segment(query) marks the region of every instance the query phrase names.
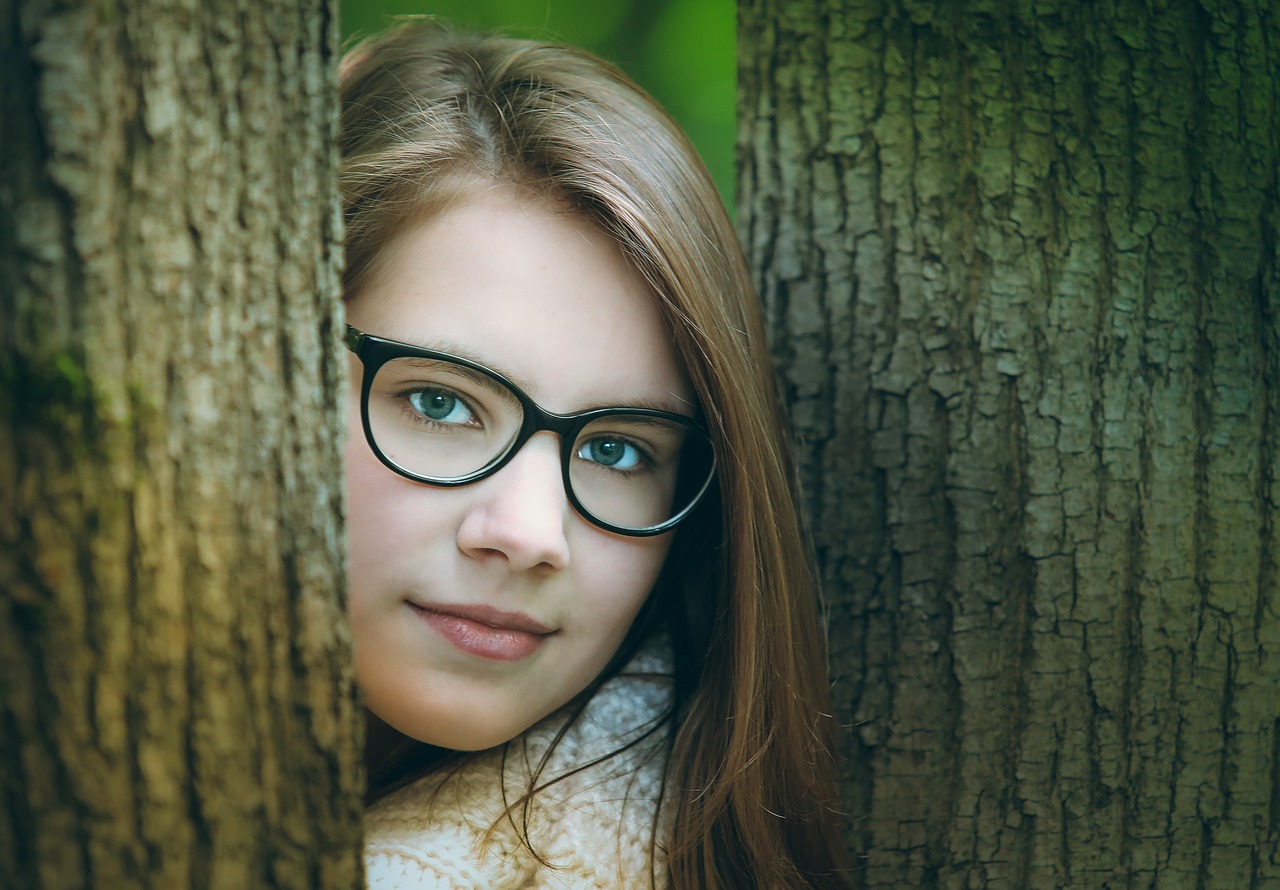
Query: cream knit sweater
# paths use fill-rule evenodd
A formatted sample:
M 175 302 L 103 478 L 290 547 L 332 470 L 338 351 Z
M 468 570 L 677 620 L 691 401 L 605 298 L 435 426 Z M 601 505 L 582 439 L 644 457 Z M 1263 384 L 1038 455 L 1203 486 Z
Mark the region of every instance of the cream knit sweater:
M 503 781 L 508 801 L 518 800 L 528 786 L 528 778 L 566 718 L 557 713 L 535 726 L 508 746 L 504 773 L 501 748 L 486 752 L 450 776 L 429 775 L 375 803 L 365 816 L 365 859 L 367 886 L 373 890 L 572 889 L 650 888 L 651 864 L 657 889 L 664 887 L 662 848 L 652 843 L 668 745 L 664 728 L 625 753 L 569 774 L 639 735 L 667 709 L 671 695 L 669 654 L 664 646 L 651 645 L 600 689 L 554 751 L 542 779 L 567 777 L 535 795 L 528 817 L 529 835 L 535 849 L 550 865 L 543 865 L 520 840 L 521 808 L 514 810 L 514 821 L 504 818 Z

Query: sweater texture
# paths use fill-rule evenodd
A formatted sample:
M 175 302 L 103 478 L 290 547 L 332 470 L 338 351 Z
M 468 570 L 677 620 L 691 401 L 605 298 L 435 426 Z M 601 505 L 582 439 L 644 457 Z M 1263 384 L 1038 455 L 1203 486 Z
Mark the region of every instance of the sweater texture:
M 538 890 L 641 888 L 665 888 L 663 848 L 653 842 L 664 837 L 659 808 L 669 744 L 665 726 L 622 753 L 594 763 L 642 735 L 667 712 L 672 697 L 670 656 L 665 644 L 650 644 L 618 675 L 605 682 L 551 752 L 538 784 L 560 779 L 536 793 L 527 809 L 520 805 L 504 816 L 507 805 L 518 801 L 528 789 L 530 779 L 568 718 L 562 713 L 553 714 L 507 745 L 480 754 L 456 769 L 428 775 L 374 803 L 365 818 L 365 862 L 367 886 L 373 890 L 453 890 L 527 888 Z M 533 850 L 521 840 L 526 823 Z

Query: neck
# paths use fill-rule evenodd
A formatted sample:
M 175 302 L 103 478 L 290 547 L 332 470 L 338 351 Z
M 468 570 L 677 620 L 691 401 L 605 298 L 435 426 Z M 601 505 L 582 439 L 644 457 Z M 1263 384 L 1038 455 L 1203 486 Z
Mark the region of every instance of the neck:
M 367 773 L 371 778 L 384 765 L 389 755 L 398 748 L 403 748 L 410 739 L 366 709 L 365 714 L 365 765 Z
M 456 752 L 423 743 L 400 732 L 366 709 L 365 765 L 367 778 L 366 805 L 428 773 L 438 766 L 450 760 Z

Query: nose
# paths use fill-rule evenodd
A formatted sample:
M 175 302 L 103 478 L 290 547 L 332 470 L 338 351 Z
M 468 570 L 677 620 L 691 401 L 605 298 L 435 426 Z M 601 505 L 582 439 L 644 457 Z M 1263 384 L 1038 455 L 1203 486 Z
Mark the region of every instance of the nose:
M 566 529 L 572 513 L 563 485 L 558 437 L 548 431 L 533 435 L 501 471 L 471 486 L 473 498 L 458 528 L 457 543 L 463 553 L 478 559 L 505 558 L 513 570 L 540 569 L 546 571 L 558 571 L 569 566 L 569 553 Z

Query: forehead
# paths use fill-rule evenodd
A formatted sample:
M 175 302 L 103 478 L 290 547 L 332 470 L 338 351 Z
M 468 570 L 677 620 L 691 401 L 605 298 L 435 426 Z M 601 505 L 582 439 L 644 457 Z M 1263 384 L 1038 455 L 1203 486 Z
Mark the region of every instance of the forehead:
M 495 187 L 454 203 L 438 215 L 410 227 L 387 246 L 374 274 L 347 307 L 349 321 L 366 332 L 461 354 L 505 374 L 551 411 L 574 411 L 598 405 L 658 401 L 692 405 L 692 395 L 652 289 L 611 239 L 583 220 L 567 214 L 549 202 Z

